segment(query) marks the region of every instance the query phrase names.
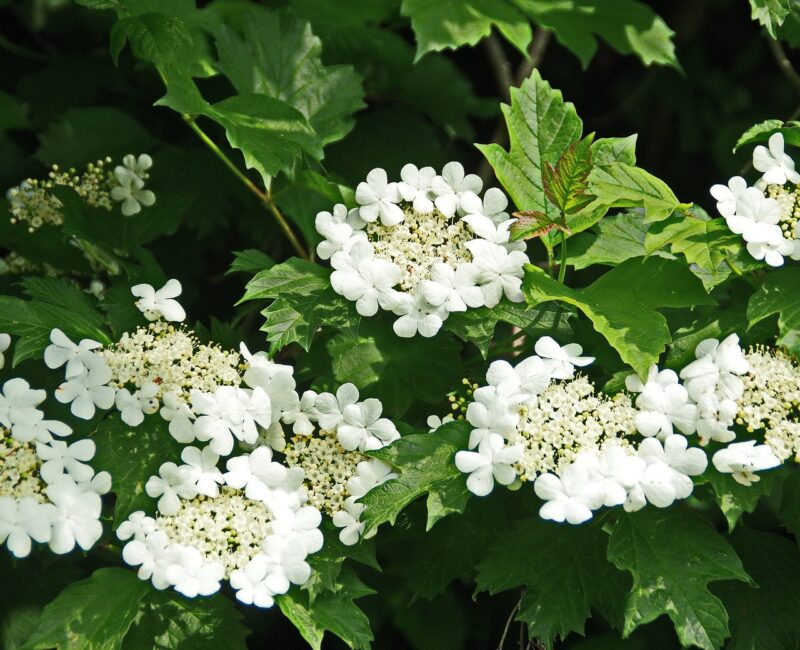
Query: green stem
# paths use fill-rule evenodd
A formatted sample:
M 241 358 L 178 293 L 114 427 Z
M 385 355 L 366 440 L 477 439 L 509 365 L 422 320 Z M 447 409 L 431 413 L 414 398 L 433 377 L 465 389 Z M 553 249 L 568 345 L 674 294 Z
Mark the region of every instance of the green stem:
M 556 274 L 555 273 L 555 261 L 553 251 L 551 247 L 545 244 L 546 249 L 548 258 L 548 273 L 551 277 L 555 278 Z
M 300 257 L 307 260 L 311 258 L 304 248 L 288 222 L 275 203 L 271 195 L 267 192 L 263 191 L 245 175 L 201 128 L 196 122 L 193 117 L 187 114 L 181 114 L 184 120 L 198 137 L 249 190 L 262 202 L 273 215 L 295 251 Z
M 562 232 L 561 245 L 561 252 L 559 269 L 558 278 L 559 283 L 563 284 L 565 278 L 567 266 L 567 234 Z

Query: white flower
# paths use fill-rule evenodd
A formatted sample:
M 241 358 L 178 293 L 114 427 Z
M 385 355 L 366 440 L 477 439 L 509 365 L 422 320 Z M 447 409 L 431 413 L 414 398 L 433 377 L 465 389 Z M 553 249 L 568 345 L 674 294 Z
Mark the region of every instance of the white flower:
M 506 446 L 502 436 L 492 433 L 479 443 L 477 452 L 467 451 L 460 451 L 455 454 L 455 465 L 462 473 L 469 473 L 467 480 L 467 488 L 474 494 L 478 496 L 485 496 L 492 492 L 495 480 L 502 485 L 508 485 L 516 479 L 516 473 L 512 465 L 521 458 L 523 450 L 521 445 Z
M 711 195 L 717 200 L 717 208 L 720 214 L 726 218 L 731 217 L 737 213 L 737 202 L 744 195 L 747 188 L 747 183 L 744 178 L 737 176 L 730 179 L 727 186 L 720 184 L 713 185 L 710 191 Z
M 285 488 L 292 491 L 302 481 L 303 475 L 302 469 L 296 468 L 287 469 L 287 467 L 273 460 L 272 450 L 266 446 L 260 446 L 251 453 L 242 455 L 229 459 L 226 463 L 227 471 L 224 475 L 225 484 L 236 489 L 244 489 L 246 498 L 267 502 L 273 504 L 278 496 L 274 490 L 276 488 Z
M 447 313 L 443 307 L 437 307 L 430 304 L 420 292 L 414 296 L 406 294 L 401 294 L 397 305 L 393 312 L 400 316 L 393 324 L 393 329 L 398 336 L 409 339 L 418 333 L 424 337 L 432 337 L 440 330 Z
M 161 513 L 167 515 L 173 515 L 178 512 L 180 505 L 180 499 L 192 499 L 198 494 L 190 472 L 186 467 L 178 467 L 172 462 L 166 462 L 159 467 L 159 476 L 150 476 L 145 485 L 145 490 L 148 495 L 153 498 L 159 497 L 158 508 Z
M 434 432 L 439 429 L 443 425 L 448 423 L 454 421 L 454 417 L 450 412 L 443 417 L 440 417 L 434 414 L 429 416 L 426 420 L 426 423 L 429 428 L 430 433 Z
M 245 383 L 251 388 L 261 388 L 268 395 L 272 408 L 271 418 L 273 423 L 277 422 L 281 417 L 281 412 L 293 412 L 299 408 L 299 398 L 295 389 L 296 385 L 293 375 L 293 368 L 288 365 L 276 363 L 270 360 L 265 352 L 251 354 L 245 343 L 240 343 L 240 351 L 244 359 L 248 362 L 248 366 L 243 376 Z
M 117 173 L 116 176 L 119 184 L 111 189 L 110 195 L 112 199 L 121 203 L 121 211 L 124 216 L 131 216 L 140 212 L 142 206 L 148 207 L 153 205 L 156 199 L 155 194 L 151 191 L 144 188 L 144 181 L 134 174 L 126 171 L 128 173 Z M 116 169 L 123 169 L 119 167 Z
M 177 557 L 177 561 L 166 568 L 166 577 L 170 584 L 174 585 L 175 589 L 187 597 L 193 598 L 199 595 L 206 596 L 217 592 L 220 587 L 220 582 L 224 576 L 224 567 L 220 562 L 208 562 L 199 551 L 192 547 L 183 547 Z
M 166 577 L 166 570 L 181 554 L 181 547 L 171 544 L 167 535 L 163 531 L 153 529 L 147 533 L 134 539 L 125 545 L 122 551 L 122 559 L 131 566 L 139 566 L 137 573 L 138 577 L 143 580 L 152 580 L 153 585 L 158 589 L 165 589 L 170 583 Z
M 402 182 L 398 183 L 397 188 L 402 198 L 406 201 L 412 203 L 414 209 L 418 212 L 426 214 L 432 212 L 434 208 L 434 204 L 431 198 L 431 185 L 436 175 L 435 170 L 431 167 L 424 167 L 419 170 L 415 164 L 405 164 L 401 170 L 400 174 Z
M 446 216 L 451 217 L 455 214 L 464 195 L 468 193 L 479 194 L 482 188 L 482 181 L 476 174 L 465 175 L 464 167 L 459 162 L 449 162 L 443 168 L 441 176 L 434 177 L 431 186 L 432 192 L 436 195 L 435 202 L 436 207 Z
M 466 311 L 468 307 L 481 307 L 484 301 L 482 290 L 477 286 L 478 270 L 472 263 L 460 263 L 454 270 L 450 265 L 442 263 L 435 263 L 431 268 L 430 279 L 420 282 L 420 291 L 425 300 L 434 307 L 441 307 L 448 312 L 461 312 Z
M 726 217 L 726 223 L 735 234 L 742 234 L 746 241 L 760 241 L 760 233 L 769 231 L 762 228 L 779 224 L 780 217 L 780 206 L 775 199 L 767 197 L 759 190 L 755 188 L 748 188 L 736 197 L 736 213 Z
M 147 153 L 141 154 L 137 157 L 133 154 L 129 154 L 123 157 L 123 166 L 116 166 L 114 172 L 117 177 L 131 173 L 144 181 L 148 178 L 147 170 L 151 168 L 153 164 L 152 158 Z
M 640 393 L 636 400 L 636 405 L 639 410 L 635 417 L 635 425 L 641 434 L 648 437 L 655 436 L 663 439 L 673 434 L 673 425 L 686 434 L 695 433 L 697 418 L 697 406 L 691 402 L 688 392 L 679 382 L 677 374 L 670 370 L 659 371 L 655 364 L 649 370 L 647 381 L 643 383 L 639 377 L 632 375 L 626 379 L 627 389 Z
M 76 346 L 60 329 L 56 328 L 50 332 L 50 344 L 44 349 L 44 361 L 48 368 L 57 369 L 66 363 L 66 378 L 72 377 L 80 373 L 85 368 L 93 368 L 104 364 L 102 358 L 93 351 L 103 347 L 101 343 L 88 339 L 83 339 Z
M 189 479 L 195 486 L 197 493 L 213 498 L 219 495 L 219 484 L 225 483 L 222 473 L 217 466 L 220 457 L 208 446 L 201 450 L 192 446 L 182 449 L 181 458 L 186 465 L 180 466 L 185 468 L 189 475 Z
M 500 301 L 504 293 L 508 299 L 514 302 L 522 302 L 524 298 L 521 289 L 524 265 L 528 260 L 527 256 L 521 251 L 508 251 L 503 247 L 484 240 L 473 240 L 466 243 L 467 247 L 473 255 L 473 263 L 478 270 L 477 280 L 483 293 L 485 305 L 490 308 L 495 307 Z
M 362 402 L 345 406 L 342 412 L 343 423 L 338 427 L 337 437 L 343 448 L 349 451 L 357 450 L 366 451 L 379 449 L 389 444 L 400 437 L 394 425 L 390 420 L 380 417 L 382 412 L 382 405 L 380 401 L 370 397 Z
M 782 266 L 784 262 L 784 257 L 794 255 L 795 251 L 795 244 L 778 234 L 777 226 L 771 229 L 770 235 L 764 235 L 763 241 L 754 241 L 748 242 L 746 246 L 747 250 L 754 259 L 759 260 L 764 260 L 769 266 L 776 267 Z
M 510 215 L 506 212 L 508 205 L 508 200 L 505 194 L 497 188 L 490 188 L 486 190 L 482 201 L 477 193 L 467 192 L 461 196 L 460 205 L 461 211 L 465 216 L 476 215 L 487 217 L 496 224 L 502 223 L 508 220 Z
M 31 551 L 31 540 L 44 544 L 50 540 L 51 532 L 51 525 L 55 512 L 55 508 L 52 504 L 40 503 L 33 497 L 27 497 L 17 500 L 3 495 L 0 499 L 0 544 L 5 542 L 13 555 L 19 558 L 26 557 Z
M 306 554 L 312 554 L 317 552 L 322 548 L 324 541 L 323 535 L 319 528 L 322 522 L 321 513 L 315 508 L 311 506 L 304 506 L 296 510 L 288 509 L 281 512 L 279 517 L 272 521 L 272 533 L 286 537 L 293 544 L 301 546 Z
M 193 442 L 196 438 L 193 423 L 195 416 L 190 407 L 180 398 L 176 392 L 169 392 L 163 396 L 163 404 L 160 410 L 160 414 L 165 421 L 169 422 L 169 432 L 176 441 L 186 444 Z
M 509 219 L 500 223 L 496 223 L 489 218 L 482 215 L 467 215 L 461 218 L 479 238 L 501 246 L 510 251 L 524 251 L 526 247 L 525 241 L 512 242 L 510 228 L 517 219 Z
M 357 474 L 347 481 L 347 490 L 351 497 L 358 499 L 366 494 L 375 487 L 398 476 L 389 465 L 377 459 L 370 459 L 368 460 L 359 462 L 357 466 Z
M 800 183 L 800 175 L 795 170 L 795 163 L 784 151 L 784 138 L 781 132 L 772 135 L 768 141 L 768 148 L 761 145 L 755 147 L 753 154 L 753 165 L 755 169 L 763 173 L 762 180 L 765 184 L 773 184 L 782 185 L 789 181 L 795 184 Z
M 605 496 L 603 485 L 598 481 L 593 479 L 589 471 L 583 464 L 573 463 L 564 468 L 560 476 L 548 473 L 540 475 L 534 483 L 534 490 L 538 497 L 547 502 L 539 509 L 540 516 L 544 519 L 559 522 L 567 522 L 573 525 L 583 523 L 592 517 L 592 510 L 599 508 L 603 503 Z
M 490 364 L 486 377 L 488 384 L 494 387 L 502 394 L 507 396 L 510 403 L 525 402 L 538 395 L 550 385 L 552 377 L 552 364 L 544 361 L 538 356 L 533 355 L 523 360 L 513 367 L 506 361 L 502 360 L 495 361 Z M 480 395 L 489 394 L 483 388 L 475 392 L 480 400 Z
M 4 369 L 5 361 L 4 353 L 9 349 L 11 342 L 11 338 L 9 334 L 5 333 L 0 333 L 0 369 Z
M 332 517 L 332 521 L 335 526 L 342 529 L 339 534 L 339 538 L 342 543 L 347 546 L 351 546 L 357 543 L 365 528 L 365 524 L 360 521 L 360 518 L 366 508 L 364 504 L 358 503 L 351 499 L 346 499 L 344 506 L 344 510 L 340 510 L 334 513 Z
M 94 456 L 96 447 L 92 440 L 85 439 L 74 442 L 70 445 L 63 441 L 53 440 L 48 444 L 37 443 L 36 450 L 37 456 L 43 461 L 39 472 L 43 481 L 49 484 L 53 483 L 65 473 L 71 477 L 75 482 L 80 483 L 90 480 L 94 474 L 93 468 L 83 463 L 90 461 Z
M 176 279 L 169 279 L 163 287 L 156 291 L 152 285 L 146 284 L 136 285 L 131 288 L 131 292 L 134 296 L 139 298 L 135 304 L 148 320 L 153 321 L 162 318 L 169 322 L 181 322 L 185 320 L 186 314 L 182 306 L 175 299 L 182 294 L 182 284 Z
M 356 241 L 366 240 L 366 234 L 361 230 L 356 230 L 345 220 L 340 220 L 327 212 L 321 212 L 316 216 L 315 227 L 318 233 L 324 237 L 323 241 L 319 243 L 316 250 L 319 257 L 325 260 L 330 259 L 334 253 L 341 251 L 346 253 Z M 339 208 L 347 209 L 340 204 L 334 207 L 334 212 Z
M 26 380 L 19 378 L 12 378 L 4 383 L 0 400 L 0 425 L 11 430 L 12 436 L 22 441 L 29 440 L 35 437 L 35 427 L 40 424 L 44 416 L 43 412 L 36 408 L 46 397 L 46 392 L 42 390 L 32 389 Z
M 66 424 L 59 421 L 43 419 L 31 424 L 18 424 L 13 427 L 12 432 L 12 436 L 17 440 L 21 442 L 26 442 L 35 441 L 41 443 L 48 443 L 53 440 L 53 436 L 65 437 L 72 434 L 72 429 Z
M 347 383 L 339 387 L 335 395 L 325 392 L 318 395 L 315 402 L 315 407 L 319 415 L 319 424 L 322 429 L 328 431 L 335 431 L 343 421 L 343 411 L 349 405 L 357 403 L 359 399 L 359 392 L 355 385 L 351 383 Z
M 366 182 L 359 183 L 356 189 L 355 196 L 357 202 L 360 206 L 359 215 L 365 222 L 375 222 L 379 217 L 384 226 L 392 226 L 401 222 L 404 218 L 403 211 L 397 204 L 401 199 L 397 183 L 389 183 L 384 169 L 376 168 L 367 174 Z
M 119 539 L 123 541 L 131 539 L 141 540 L 150 533 L 156 530 L 156 524 L 155 519 L 147 515 L 142 511 L 135 511 L 129 515 L 128 519 L 121 523 L 117 529 L 116 534 Z
M 754 482 L 758 482 L 761 478 L 754 473 L 779 466 L 781 462 L 773 453 L 770 447 L 766 445 L 757 445 L 755 440 L 748 441 L 731 444 L 727 448 L 717 451 L 712 458 L 712 462 L 717 470 L 723 473 L 730 473 L 737 482 L 745 486 L 749 486 Z
M 267 559 L 268 571 L 266 582 L 267 587 L 275 594 L 282 594 L 289 590 L 290 584 L 300 585 L 306 582 L 311 574 L 311 568 L 305 561 L 306 554 L 303 545 L 296 544 L 289 538 L 278 535 L 270 535 L 264 540 L 263 551 Z
M 229 580 L 231 585 L 236 591 L 236 599 L 243 603 L 256 605 L 257 607 L 268 608 L 274 604 L 274 594 L 267 588 L 266 581 L 269 567 L 267 557 L 262 554 L 258 554 L 249 561 L 243 569 L 237 569 L 232 572 Z
M 120 412 L 122 421 L 131 426 L 137 426 L 143 422 L 145 413 L 149 415 L 158 411 L 158 401 L 156 397 L 159 389 L 157 385 L 152 382 L 148 382 L 132 394 L 127 389 L 123 388 L 118 390 L 115 395 L 115 406 Z
M 68 553 L 77 545 L 84 550 L 90 549 L 102 535 L 102 526 L 99 519 L 102 505 L 100 497 L 94 492 L 82 490 L 71 477 L 64 475 L 49 485 L 46 491 L 48 499 L 55 507 L 51 537 L 48 544 L 55 554 Z
M 589 365 L 594 361 L 594 357 L 586 357 L 580 356 L 583 350 L 579 344 L 573 343 L 561 346 L 549 336 L 539 338 L 535 345 L 535 351 L 543 360 L 545 365 L 549 368 L 552 379 L 569 379 L 573 377 L 575 366 L 582 367 Z
M 289 411 L 283 413 L 283 421 L 293 425 L 292 430 L 295 435 L 301 435 L 306 436 L 310 435 L 314 432 L 315 428 L 314 422 L 318 421 L 319 413 L 316 408 L 316 402 L 319 395 L 314 391 L 308 390 L 303 393 L 298 406 L 295 410 Z
M 743 383 L 739 376 L 749 371 L 749 365 L 739 344 L 739 340 L 737 334 L 732 334 L 720 343 L 717 339 L 704 339 L 695 349 L 697 360 L 687 365 L 680 374 L 691 397 L 699 403 L 705 394 L 718 391 L 722 399 L 740 399 L 744 389 Z
M 67 379 L 67 381 L 61 384 L 55 392 L 56 399 L 62 403 L 71 403 L 71 413 L 77 417 L 87 420 L 94 418 L 96 407 L 106 410 L 114 406 L 115 390 L 107 385 L 111 379 L 112 373 L 109 367 L 103 363 L 103 365 L 91 368 L 85 368 L 78 374 Z
M 193 409 L 198 416 L 195 422 L 195 434 L 198 440 L 205 441 L 210 439 L 210 445 L 214 452 L 222 456 L 228 456 L 233 449 L 234 438 L 249 444 L 255 444 L 258 439 L 257 424 L 268 430 L 272 424 L 270 399 L 264 390 L 258 387 L 250 391 L 232 386 L 219 386 L 213 394 L 193 391 L 191 396 Z
M 690 477 L 702 474 L 707 465 L 707 457 L 701 449 L 688 447 L 687 439 L 679 434 L 675 434 L 665 439 L 663 445 L 655 438 L 647 438 L 639 445 L 638 456 L 648 462 L 640 486 L 648 502 L 658 507 L 667 507 L 676 499 L 688 498 L 694 488 Z
M 389 311 L 397 305 L 398 293 L 393 288 L 400 280 L 400 269 L 390 261 L 375 257 L 374 250 L 367 241 L 359 241 L 354 244 L 348 253 L 338 252 L 331 257 L 331 264 L 334 270 L 330 277 L 331 285 L 335 291 L 349 300 L 356 302 L 356 311 L 363 316 L 374 316 L 379 306 Z

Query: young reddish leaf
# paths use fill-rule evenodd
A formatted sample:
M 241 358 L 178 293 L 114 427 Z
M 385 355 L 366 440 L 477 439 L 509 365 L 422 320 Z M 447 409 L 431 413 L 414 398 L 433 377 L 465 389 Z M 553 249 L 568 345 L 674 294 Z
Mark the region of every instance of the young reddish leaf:
M 544 191 L 548 199 L 559 209 L 562 214 L 574 214 L 588 205 L 596 198 L 587 192 L 588 184 L 588 176 L 592 168 L 592 154 L 591 150 L 594 133 L 570 145 L 554 165 L 546 161 L 542 170 Z
M 510 228 L 511 235 L 510 239 L 513 241 L 525 240 L 543 236 L 556 228 L 567 234 L 571 234 L 568 228 L 561 224 L 549 218 L 542 211 L 520 211 L 512 214 L 517 220 Z

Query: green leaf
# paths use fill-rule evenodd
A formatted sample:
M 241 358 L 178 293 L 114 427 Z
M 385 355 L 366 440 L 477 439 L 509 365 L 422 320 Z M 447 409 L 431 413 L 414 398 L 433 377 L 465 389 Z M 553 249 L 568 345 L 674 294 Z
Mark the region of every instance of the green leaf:
M 525 589 L 516 619 L 528 624 L 530 637 L 539 637 L 546 647 L 551 647 L 557 637 L 563 640 L 571 631 L 583 635 L 586 620 L 591 617 L 591 610 L 596 608 L 611 625 L 618 628 L 623 624 L 622 604 L 630 585 L 630 578 L 614 567 L 606 557 L 609 539 L 599 526 L 572 526 L 547 522 L 535 515 L 519 521 L 513 530 L 500 533 L 478 567 L 477 588 L 494 593 L 520 587 Z
M 319 161 L 323 156 L 320 140 L 302 113 L 282 100 L 258 94 L 251 93 L 230 97 L 206 109 L 205 114 L 219 123 L 225 128 L 228 141 L 231 146 L 242 151 L 246 165 L 260 173 L 266 186 L 269 186 L 271 177 L 282 171 L 291 175 L 295 164 L 304 154 Z
M 588 185 L 587 180 L 592 167 L 592 159 L 591 146 L 595 134 L 591 134 L 585 138 L 570 145 L 554 166 L 548 162 L 545 163 L 542 171 L 544 190 L 549 200 L 564 214 L 573 214 L 588 206 L 595 199 L 587 191 Z
M 635 148 L 637 139 L 636 134 L 625 137 L 602 138 L 595 141 L 592 146 L 593 163 L 599 165 L 604 165 L 616 162 L 632 165 L 636 164 Z
M 783 134 L 785 142 L 794 146 L 800 146 L 800 122 L 796 121 L 786 121 L 775 119 L 770 119 L 752 126 L 742 134 L 733 149 L 734 153 L 744 146 L 768 141 L 770 136 L 779 132 Z
M 743 249 L 741 237 L 731 232 L 723 218 L 703 219 L 677 213 L 673 217 L 652 227 L 645 240 L 645 244 L 648 254 L 667 246 L 673 255 L 683 255 L 692 268 L 703 281 L 707 289 L 712 288 L 727 279 L 733 271 L 725 262 L 726 258 L 734 261 Z
M 539 25 L 553 31 L 560 43 L 572 51 L 580 60 L 585 69 L 598 48 L 598 37 L 622 54 L 634 54 L 647 66 L 654 64 L 668 65 L 679 68 L 672 39 L 674 33 L 660 17 L 646 4 L 637 0 L 568 0 L 556 2 L 549 0 L 514 0 L 516 4 Z
M 256 274 L 275 265 L 275 262 L 265 253 L 256 249 L 248 249 L 246 250 L 233 252 L 234 260 L 226 272 L 228 274 L 238 272 L 242 272 L 250 274 Z
M 627 363 L 641 376 L 646 376 L 649 366 L 657 361 L 671 339 L 666 318 L 656 310 L 666 307 L 687 307 L 702 304 L 714 304 L 699 281 L 682 263 L 657 257 L 647 259 L 635 258 L 626 261 L 605 274 L 585 289 L 572 289 L 558 283 L 539 268 L 528 265 L 522 288 L 529 303 L 535 305 L 548 300 L 561 300 L 577 307 L 591 320 L 595 328 L 616 349 L 623 361 Z
M 138 57 L 153 64 L 157 69 L 167 89 L 165 96 L 158 100 L 155 104 L 167 106 L 178 112 L 192 114 L 204 113 L 208 107 L 191 76 L 190 70 L 196 54 L 195 42 L 187 25 L 181 18 L 160 13 L 144 13 L 137 16 L 122 18 L 115 24 L 110 36 L 112 58 L 116 60 L 125 43 L 129 42 L 134 53 Z
M 670 188 L 661 180 L 643 169 L 623 163 L 617 162 L 594 167 L 589 177 L 589 191 L 597 197 L 598 201 L 610 207 L 644 207 L 646 215 L 645 222 L 659 221 L 666 218 L 681 205 Z
M 217 33 L 218 66 L 240 94 L 256 93 L 284 101 L 301 112 L 325 144 L 342 139 L 354 126 L 353 113 L 365 106 L 360 78 L 350 65 L 324 66 L 321 59 L 322 42 L 312 33 L 310 24 L 286 11 L 278 12 L 254 7 L 243 13 L 243 26 L 241 35 L 225 24 Z
M 620 214 L 607 217 L 597 224 L 593 233 L 582 233 L 570 239 L 568 263 L 578 270 L 594 265 L 615 266 L 631 258 L 648 256 L 649 252 L 645 246 L 646 239 L 650 226 L 644 222 L 642 210 L 630 210 Z M 656 252 L 657 255 L 669 258 L 673 256 L 667 253 Z
M 28 127 L 27 108 L 18 99 L 0 90 L 0 131 L 5 130 L 23 129 Z
M 260 329 L 266 333 L 274 351 L 294 342 L 298 343 L 307 351 L 317 330 L 323 325 L 341 329 L 356 326 L 359 320 L 351 303 L 334 292 L 330 285 L 328 271 L 321 266 L 296 258 L 260 272 L 248 283 L 245 295 L 239 302 L 260 299 L 274 299 L 262 313 L 266 320 Z
M 363 321 L 357 330 L 344 331 L 328 341 L 327 348 L 331 357 L 333 374 L 339 384 L 353 383 L 360 389 L 364 389 L 381 400 L 388 414 L 393 417 L 400 417 L 406 413 L 414 399 L 437 404 L 462 376 L 460 358 L 462 346 L 453 336 L 441 334 L 433 338 L 422 338 L 411 347 L 383 323 L 377 324 L 370 321 Z M 415 377 L 414 382 L 408 382 L 409 377 Z
M 787 475 L 781 468 L 776 470 L 760 472 L 758 475 L 760 480 L 748 486 L 744 486 L 734 480 L 731 475 L 713 471 L 708 473 L 708 479 L 712 486 L 718 503 L 728 524 L 729 531 L 733 531 L 740 517 L 745 513 L 751 513 L 756 509 L 761 497 L 771 494 Z
M 73 583 L 44 608 L 36 627 L 24 647 L 30 650 L 47 649 L 70 650 L 74 648 L 85 650 L 117 650 L 139 613 L 141 599 L 152 589 L 149 584 L 139 579 L 134 572 L 117 568 L 102 568 L 94 572 L 90 578 Z
M 767 31 L 773 39 L 777 39 L 777 30 L 783 23 L 786 18 L 793 10 L 793 8 L 791 0 L 750 0 L 751 12 L 751 16 L 754 21 L 758 21 Z
M 26 301 L 16 297 L 0 296 L 0 331 L 21 337 L 14 346 L 14 366 L 26 359 L 40 357 L 49 343 L 50 331 L 57 327 L 74 340 L 89 338 L 108 345 L 111 341 L 104 328 L 102 317 L 89 296 L 66 280 L 50 278 L 28 278 L 23 283 L 26 292 L 33 300 Z
M 112 490 L 116 495 L 114 514 L 114 528 L 118 527 L 133 511 L 142 510 L 152 515 L 155 510 L 155 501 L 146 494 L 144 485 L 151 476 L 156 475 L 161 464 L 168 461 L 179 463 L 182 446 L 178 444 L 168 431 L 168 423 L 156 415 L 147 416 L 143 424 L 135 428 L 124 424 L 115 413 L 103 420 L 99 425 L 93 435 L 97 448 L 92 464 L 96 471 L 108 470 L 112 478 Z
M 751 327 L 762 320 L 775 314 L 779 314 L 778 321 L 778 327 L 780 334 L 777 342 L 796 354 L 800 352 L 800 269 L 792 267 L 770 270 L 762 286 L 751 296 L 747 310 L 748 323 Z
M 727 582 L 715 586 L 714 590 L 721 598 L 730 617 L 731 638 L 726 650 L 782 650 L 800 647 L 800 633 L 797 623 L 796 611 L 800 611 L 800 596 L 796 587 L 800 579 L 800 552 L 794 544 L 779 535 L 740 527 L 731 539 L 732 545 L 741 559 L 745 569 L 757 584 L 757 588 Z
M 571 103 L 564 102 L 560 91 L 554 90 L 536 71 L 517 89 L 511 88 L 511 106 L 502 105 L 510 140 L 510 150 L 507 152 L 497 144 L 477 145 L 493 168 L 498 179 L 520 210 L 540 210 L 548 220 L 557 220 L 560 215 L 557 208 L 546 198 L 542 177 L 542 169 L 546 163 L 555 164 L 571 144 L 581 137 L 582 123 Z
M 457 578 L 474 578 L 479 562 L 487 557 L 489 546 L 498 535 L 503 533 L 521 514 L 519 504 L 495 497 L 488 499 L 471 498 L 462 516 L 443 518 L 424 535 L 416 536 L 408 550 L 405 566 L 405 581 L 412 593 L 412 602 L 421 599 L 431 600 Z M 454 552 L 454 540 L 458 540 L 458 551 Z
M 463 340 L 475 344 L 485 359 L 488 355 L 489 347 L 498 322 L 505 322 L 522 329 L 532 337 L 548 335 L 560 340 L 572 334 L 570 323 L 575 311 L 565 309 L 562 305 L 552 304 L 537 305 L 533 308 L 504 299 L 494 308 L 483 307 L 462 312 L 451 313 L 445 323 L 444 328 L 450 331 Z
M 142 603 L 142 611 L 122 644 L 121 650 L 141 650 L 145 648 L 155 648 L 166 650 L 194 650 L 198 648 L 212 648 L 216 650 L 247 650 L 246 638 L 251 632 L 241 621 L 243 616 L 230 599 L 218 594 L 211 597 L 188 599 L 172 590 L 160 591 L 149 589 Z
M 800 472 L 795 468 L 783 484 L 783 492 L 780 507 L 780 517 L 786 529 L 795 535 L 797 541 L 800 543 Z
M 294 625 L 313 649 L 320 650 L 325 631 L 330 631 L 341 639 L 353 650 L 369 650 L 373 637 L 368 618 L 353 600 L 376 592 L 365 586 L 353 573 L 348 573 L 339 578 L 339 591 L 320 594 L 310 605 L 307 593 L 296 588 L 277 598 L 277 602 L 281 610 Z
M 464 421 L 447 423 L 433 433 L 416 434 L 405 436 L 385 448 L 369 454 L 395 466 L 400 473 L 399 477 L 376 487 L 359 501 L 367 506 L 362 520 L 365 524 L 365 534 L 377 529 L 380 524 L 387 522 L 393 525 L 398 514 L 407 506 L 418 498 L 426 494 L 428 511 L 426 529 L 430 529 L 438 520 L 449 514 L 463 512 L 469 497 L 464 475 L 456 468 L 454 458 L 457 451 L 466 449 L 470 426 Z
M 417 60 L 427 52 L 445 49 L 456 49 L 465 45 L 474 45 L 484 37 L 489 35 L 494 26 L 510 42 L 525 55 L 532 36 L 531 28 L 525 16 L 507 0 L 452 0 L 444 3 L 434 0 L 403 0 L 401 7 L 401 14 L 410 18 L 412 27 L 417 41 Z
M 374 569 L 381 570 L 376 557 L 374 540 L 361 540 L 355 546 L 345 546 L 339 539 L 338 535 L 340 530 L 334 526 L 331 520 L 326 518 L 321 526 L 324 536 L 324 544 L 322 549 L 307 558 L 308 563 L 312 568 L 313 572 L 309 580 L 301 586 L 309 593 L 309 599 L 312 604 L 319 594 L 330 591 L 337 591 L 339 587 L 339 578 L 345 566 L 345 561 L 351 559 Z
M 646 508 L 636 513 L 621 515 L 612 532 L 607 556 L 619 569 L 629 571 L 633 578 L 633 587 L 626 601 L 623 635 L 627 636 L 638 627 L 666 614 L 672 620 L 681 643 L 685 646 L 695 645 L 707 650 L 718 650 L 728 635 L 728 616 L 722 603 L 708 590 L 707 583 L 720 580 L 735 580 L 751 582 L 736 554 L 724 537 L 716 532 L 705 519 L 691 512 L 674 508 L 664 509 Z

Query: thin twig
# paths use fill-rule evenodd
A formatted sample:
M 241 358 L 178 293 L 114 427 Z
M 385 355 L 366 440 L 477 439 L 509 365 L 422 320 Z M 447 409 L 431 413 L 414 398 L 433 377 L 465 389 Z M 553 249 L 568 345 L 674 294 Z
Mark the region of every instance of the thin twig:
M 507 102 L 510 101 L 510 88 L 514 81 L 512 74 L 511 64 L 505 54 L 502 43 L 500 39 L 495 32 L 492 32 L 489 37 L 483 41 L 490 63 L 493 69 L 499 92 L 503 100 Z
M 535 31 L 533 39 L 528 51 L 528 56 L 519 65 L 513 77 L 513 86 L 519 87 L 541 63 L 553 34 L 548 30 L 539 27 Z M 504 118 L 502 116 L 498 121 L 492 136 L 491 143 L 500 145 L 502 148 L 508 144 L 508 133 Z M 479 177 L 485 182 L 491 177 L 492 169 L 488 161 L 484 159 L 481 164 L 478 173 Z M 502 93 L 504 99 L 510 102 L 510 86 L 507 92 Z
M 504 627 L 503 632 L 498 645 L 497 650 L 503 650 L 503 649 L 508 632 L 514 617 L 517 612 L 521 606 L 522 598 L 524 597 L 525 591 L 523 591 L 520 598 L 511 611 L 506 622 Z
M 767 36 L 768 46 L 778 66 L 783 74 L 792 86 L 800 93 L 800 73 L 795 69 L 779 41 Z

